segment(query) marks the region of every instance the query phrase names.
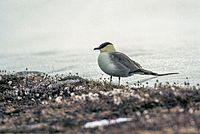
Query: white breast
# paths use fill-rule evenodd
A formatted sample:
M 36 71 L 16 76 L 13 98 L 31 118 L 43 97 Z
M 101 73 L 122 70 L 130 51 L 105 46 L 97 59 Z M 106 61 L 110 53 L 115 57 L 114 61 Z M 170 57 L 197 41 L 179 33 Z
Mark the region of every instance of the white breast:
M 122 77 L 126 77 L 128 73 L 128 72 L 121 67 L 117 66 L 115 65 L 117 64 L 114 64 L 110 57 L 109 53 L 105 52 L 104 52 L 100 53 L 100 54 L 98 58 L 98 62 L 99 66 L 103 72 L 104 72 L 109 75 L 113 76 Z

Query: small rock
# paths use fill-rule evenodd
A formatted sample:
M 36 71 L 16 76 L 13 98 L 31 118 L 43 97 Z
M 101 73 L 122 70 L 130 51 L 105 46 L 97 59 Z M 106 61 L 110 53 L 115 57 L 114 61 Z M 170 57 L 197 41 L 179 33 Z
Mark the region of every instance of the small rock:
M 75 96 L 75 93 L 70 93 L 70 96 L 73 97 Z
M 60 96 L 55 99 L 55 100 L 57 103 L 61 103 L 62 101 L 62 96 Z
M 39 93 L 36 93 L 36 97 L 39 97 L 40 96 Z
M 148 95 L 147 93 L 143 95 L 147 98 L 149 97 L 149 94 Z
M 137 111 L 136 114 L 137 116 L 141 116 L 141 112 Z
M 195 113 L 194 112 L 194 111 L 191 107 L 189 110 L 190 115 L 191 114 Z
M 49 103 L 46 101 L 42 101 L 43 106 L 44 105 L 47 105 Z
M 8 84 L 11 85 L 12 83 L 12 81 L 9 81 Z
M 20 96 L 17 97 L 18 100 L 22 100 L 22 97 Z
M 114 104 L 119 105 L 123 102 L 122 101 L 120 97 L 118 96 L 113 96 L 113 100 Z

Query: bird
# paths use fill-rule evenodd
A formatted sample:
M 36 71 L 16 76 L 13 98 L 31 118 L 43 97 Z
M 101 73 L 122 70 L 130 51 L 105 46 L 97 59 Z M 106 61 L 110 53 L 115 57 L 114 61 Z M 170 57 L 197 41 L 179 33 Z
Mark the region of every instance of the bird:
M 121 77 L 127 77 L 132 76 L 135 74 L 146 75 L 161 76 L 179 74 L 177 73 L 166 73 L 160 74 L 143 68 L 141 65 L 130 58 L 125 54 L 117 51 L 116 50 L 113 44 L 109 42 L 104 42 L 98 47 L 94 48 L 94 50 L 100 50 L 100 53 L 98 57 L 98 64 L 101 70 L 105 73 L 109 75 L 110 75 L 110 85 L 112 82 L 112 77 L 118 77 L 118 85 L 120 85 L 120 81 Z

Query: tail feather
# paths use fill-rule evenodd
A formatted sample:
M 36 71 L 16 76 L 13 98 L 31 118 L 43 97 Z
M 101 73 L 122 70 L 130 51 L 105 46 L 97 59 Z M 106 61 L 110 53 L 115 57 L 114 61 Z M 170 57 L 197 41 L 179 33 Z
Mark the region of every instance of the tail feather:
M 180 74 L 178 73 L 165 73 L 163 74 L 157 74 L 157 76 L 164 76 L 169 75 Z
M 136 71 L 138 72 L 138 73 L 146 75 L 160 76 L 172 75 L 176 74 L 180 74 L 178 73 L 167 73 L 161 74 L 155 73 L 151 71 L 143 69 L 140 69 Z

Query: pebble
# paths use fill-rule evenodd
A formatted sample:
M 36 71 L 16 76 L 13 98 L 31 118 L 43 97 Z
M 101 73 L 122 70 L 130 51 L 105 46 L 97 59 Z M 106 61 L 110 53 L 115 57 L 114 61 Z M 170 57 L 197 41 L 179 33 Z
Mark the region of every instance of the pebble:
M 113 100 L 114 104 L 118 105 L 122 104 L 122 101 L 120 97 L 118 96 L 113 96 Z
M 12 81 L 9 81 L 8 84 L 11 85 L 12 83 Z
M 159 101 L 159 99 L 155 99 L 154 101 L 158 103 Z
M 17 97 L 18 100 L 22 100 L 22 97 L 20 96 Z
M 191 107 L 189 110 L 190 115 L 191 114 L 195 113 L 194 112 L 194 111 Z
M 60 96 L 56 98 L 55 101 L 58 103 L 62 103 L 62 96 Z
M 38 93 L 36 93 L 36 97 L 39 97 L 41 95 Z
M 149 97 L 149 94 L 148 95 L 147 93 L 143 95 L 147 98 Z

